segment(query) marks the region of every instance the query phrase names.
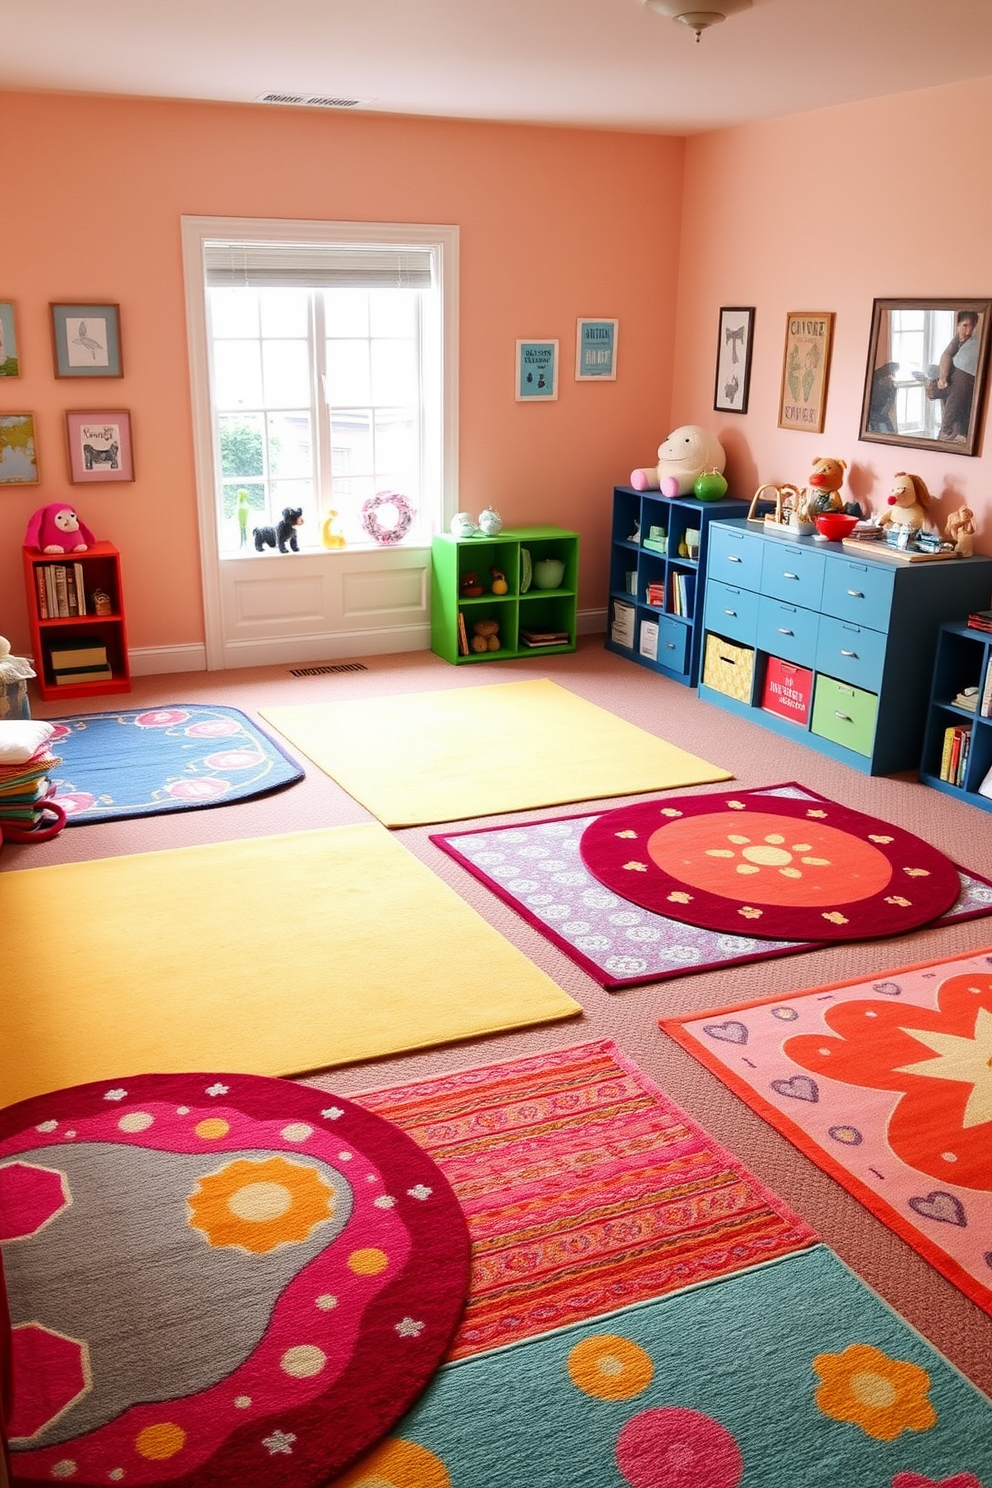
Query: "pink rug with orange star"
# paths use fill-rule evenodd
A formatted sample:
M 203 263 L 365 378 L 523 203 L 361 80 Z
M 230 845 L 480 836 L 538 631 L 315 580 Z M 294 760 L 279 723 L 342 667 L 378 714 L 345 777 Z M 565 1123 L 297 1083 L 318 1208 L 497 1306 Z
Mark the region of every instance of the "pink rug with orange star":
M 420 1394 L 441 1361 L 461 1315 L 469 1280 L 469 1240 L 460 1204 L 434 1161 L 397 1126 L 347 1100 L 292 1082 L 240 1074 L 179 1074 L 106 1081 L 45 1094 L 0 1111 L 0 1230 L 10 1314 L 0 1328 L 13 1359 L 13 1406 L 8 1426 L 14 1488 L 55 1480 L 90 1485 L 120 1482 L 140 1488 L 312 1488 L 331 1479 L 386 1432 Z
M 851 981 L 715 1010 L 689 1018 L 661 1020 L 661 1027 L 754 1109 L 856 1197 L 988 1313 L 992 1307 L 992 946 L 968 956 L 905 966 L 882 977 Z

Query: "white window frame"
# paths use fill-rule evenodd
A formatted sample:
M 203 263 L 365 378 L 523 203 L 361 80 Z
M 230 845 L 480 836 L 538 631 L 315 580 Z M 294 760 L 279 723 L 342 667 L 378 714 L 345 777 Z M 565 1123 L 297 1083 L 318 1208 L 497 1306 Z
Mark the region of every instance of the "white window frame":
M 280 243 L 435 244 L 441 264 L 442 429 L 440 510 L 431 530 L 446 529 L 458 508 L 458 337 L 459 229 L 453 225 L 183 216 L 181 222 L 189 350 L 191 396 L 207 659 L 208 669 L 224 668 L 228 652 L 221 567 L 234 561 L 220 555 L 216 511 L 217 490 L 216 443 L 212 417 L 205 256 L 205 243 L 222 239 Z M 341 584 L 362 557 L 362 550 L 344 548 L 311 555 L 312 562 L 335 565 L 334 574 Z M 409 561 L 409 544 L 399 544 L 393 549 L 379 548 L 376 560 L 386 568 Z M 256 555 L 237 559 L 240 565 L 273 563 L 272 556 Z

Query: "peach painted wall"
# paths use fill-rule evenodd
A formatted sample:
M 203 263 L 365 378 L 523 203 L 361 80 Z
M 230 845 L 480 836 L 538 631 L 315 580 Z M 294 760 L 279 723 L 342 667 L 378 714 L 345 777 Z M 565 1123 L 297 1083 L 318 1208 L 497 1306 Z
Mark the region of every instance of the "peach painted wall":
M 963 502 L 973 507 L 981 527 L 977 550 L 992 554 L 992 443 L 983 428 L 977 458 L 900 448 L 858 440 L 873 298 L 943 296 L 992 298 L 992 199 L 984 188 L 992 113 L 992 77 L 951 87 L 910 93 L 699 136 L 688 141 L 672 422 L 714 422 L 728 452 L 728 473 L 734 493 L 749 498 L 763 481 L 805 483 L 813 459 L 822 454 L 847 460 L 851 494 L 881 510 L 893 472 L 905 469 L 922 476 L 935 498 L 939 523 Z M 820 435 L 776 428 L 787 315 L 793 309 L 836 312 L 825 428 Z M 718 310 L 721 305 L 756 306 L 750 403 L 746 416 L 712 413 Z
M 60 95 L 7 94 L 0 98 L 0 139 L 16 142 L 27 171 L 4 230 L 0 298 L 15 301 L 22 377 L 0 386 L 0 411 L 36 414 L 42 484 L 0 490 L 0 630 L 22 654 L 28 639 L 19 554 L 28 514 L 47 501 L 71 499 L 96 533 L 121 549 L 132 649 L 180 646 L 203 640 L 180 232 L 181 214 L 454 222 L 461 227 L 460 505 L 474 513 L 493 503 L 509 524 L 552 522 L 582 531 L 581 606 L 604 606 L 611 487 L 649 459 L 665 431 L 670 407 L 684 142 L 671 138 L 265 108 Z M 120 380 L 54 378 L 48 308 L 50 301 L 120 303 L 125 377 Z M 63 411 L 121 407 L 132 413 L 137 478 L 134 484 L 68 485 Z M 560 338 L 560 397 L 554 404 L 517 404 L 513 397 L 514 342 L 519 336 Z M 620 318 L 618 381 L 592 384 L 573 381 L 575 321 L 579 315 Z

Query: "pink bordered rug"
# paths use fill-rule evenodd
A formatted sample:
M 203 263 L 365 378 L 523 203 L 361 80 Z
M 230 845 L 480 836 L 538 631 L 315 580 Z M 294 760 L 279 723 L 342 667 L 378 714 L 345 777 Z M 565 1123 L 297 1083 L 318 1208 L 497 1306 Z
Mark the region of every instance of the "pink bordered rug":
M 771 802 L 766 791 L 720 791 L 621 806 L 598 817 L 583 833 L 580 852 L 585 865 L 604 887 L 647 909 L 726 934 L 746 927 L 751 934 L 778 939 L 832 941 L 881 937 L 904 933 L 949 911 L 960 893 L 959 873 L 950 859 L 910 832 L 823 798 L 812 803 L 783 797 Z
M 357 1101 L 403 1127 L 440 1165 L 463 1206 L 473 1244 L 472 1281 L 468 1305 L 449 1357 L 466 1357 L 748 1268 L 815 1243 L 813 1229 L 674 1103 L 610 1040 L 600 1040 L 358 1095 Z
M 992 1306 L 992 946 L 967 956 L 906 966 L 887 974 L 717 1009 L 694 1017 L 662 1020 L 660 1026 L 748 1104 L 845 1187 L 988 1313 Z
M 393 1123 L 349 1101 L 292 1082 L 237 1074 L 141 1075 L 76 1087 L 27 1100 L 0 1112 L 0 1214 L 14 1372 L 13 1412 L 8 1424 L 15 1485 L 65 1480 L 77 1484 L 171 1485 L 175 1488 L 248 1488 L 275 1483 L 297 1488 L 326 1483 L 388 1430 L 424 1389 L 446 1352 L 461 1315 L 468 1284 L 469 1243 L 462 1209 L 435 1161 Z

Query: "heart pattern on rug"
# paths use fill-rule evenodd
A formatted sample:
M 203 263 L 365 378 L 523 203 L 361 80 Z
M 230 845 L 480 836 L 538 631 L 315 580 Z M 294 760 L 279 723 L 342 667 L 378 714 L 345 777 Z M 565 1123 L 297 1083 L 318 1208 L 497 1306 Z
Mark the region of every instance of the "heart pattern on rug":
M 921 1216 L 940 1222 L 949 1223 L 963 1227 L 967 1226 L 967 1216 L 963 1205 L 955 1196 L 943 1191 L 935 1191 L 924 1197 L 912 1197 L 909 1201 L 910 1207 Z
M 722 1024 L 705 1026 L 704 1031 L 713 1038 L 741 1045 L 747 1044 L 748 1038 L 748 1031 L 746 1025 L 738 1021 L 732 1020 Z

